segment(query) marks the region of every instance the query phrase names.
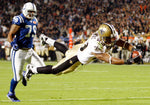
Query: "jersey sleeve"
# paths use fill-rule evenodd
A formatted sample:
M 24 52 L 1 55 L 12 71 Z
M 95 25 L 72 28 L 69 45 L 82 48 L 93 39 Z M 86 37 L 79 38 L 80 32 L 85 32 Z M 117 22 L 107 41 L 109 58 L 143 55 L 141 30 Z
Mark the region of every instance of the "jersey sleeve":
M 12 22 L 12 24 L 21 25 L 24 21 L 22 17 L 20 16 L 14 16 Z
M 114 37 L 117 39 L 115 40 L 119 40 L 119 35 L 115 28 L 114 27 L 115 32 L 114 33 Z
M 35 19 L 37 23 L 38 26 L 38 21 L 36 17 Z
M 117 31 L 116 30 L 115 35 L 116 40 L 119 40 L 119 36 Z

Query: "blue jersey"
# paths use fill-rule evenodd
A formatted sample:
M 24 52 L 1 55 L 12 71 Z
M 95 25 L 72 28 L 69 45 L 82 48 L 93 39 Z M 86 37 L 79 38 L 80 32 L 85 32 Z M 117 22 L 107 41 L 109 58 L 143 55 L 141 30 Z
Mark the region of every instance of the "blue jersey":
M 33 46 L 33 39 L 36 33 L 37 29 L 38 22 L 36 18 L 34 18 L 30 20 L 26 18 L 23 14 L 21 14 L 17 16 L 14 16 L 12 23 L 13 24 L 19 25 L 20 27 L 19 31 L 17 32 L 15 36 L 16 36 L 13 41 L 14 43 L 18 44 L 18 47 L 21 48 L 32 48 Z

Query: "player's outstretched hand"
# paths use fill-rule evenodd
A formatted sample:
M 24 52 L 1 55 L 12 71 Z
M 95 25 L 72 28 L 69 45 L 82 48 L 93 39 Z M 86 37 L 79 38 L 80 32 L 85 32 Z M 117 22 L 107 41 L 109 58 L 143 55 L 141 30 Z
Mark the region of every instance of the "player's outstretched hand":
M 131 56 L 134 62 L 135 63 L 140 64 L 141 60 L 142 60 L 142 56 L 140 52 L 135 50 L 136 51 L 133 51 Z
M 140 64 L 141 60 L 142 60 L 142 56 L 140 52 L 136 50 L 135 50 L 133 51 L 132 52 L 130 58 L 124 63 L 127 64 L 134 64 L 132 63 Z
M 132 58 L 129 58 L 126 62 L 125 60 L 125 64 L 130 65 L 134 63 Z

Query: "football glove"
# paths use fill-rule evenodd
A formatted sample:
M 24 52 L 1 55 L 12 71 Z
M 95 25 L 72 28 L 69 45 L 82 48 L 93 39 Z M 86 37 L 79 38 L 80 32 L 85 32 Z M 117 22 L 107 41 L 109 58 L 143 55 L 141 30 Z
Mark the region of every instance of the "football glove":
M 13 42 L 11 42 L 11 46 L 13 47 L 13 50 L 17 51 L 19 49 L 18 44 L 17 44 Z
M 123 63 L 129 65 L 133 64 L 133 60 L 134 59 L 130 58 L 128 60 Z
M 124 63 L 127 64 L 134 64 L 132 63 L 140 64 L 140 63 L 142 59 L 142 57 L 141 52 L 140 52 L 135 49 L 133 50 L 132 51 L 130 58 Z
M 141 52 L 135 50 L 135 52 L 134 50 L 131 54 L 131 58 L 133 59 L 134 63 L 140 64 L 140 63 L 142 59 L 142 57 Z
M 13 46 L 13 50 L 17 51 L 19 49 L 18 44 L 14 44 Z

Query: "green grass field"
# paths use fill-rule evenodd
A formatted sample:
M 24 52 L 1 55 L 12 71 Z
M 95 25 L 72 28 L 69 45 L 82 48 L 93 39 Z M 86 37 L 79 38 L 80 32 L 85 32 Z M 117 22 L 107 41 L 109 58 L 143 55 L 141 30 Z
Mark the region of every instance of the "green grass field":
M 76 71 L 71 73 L 59 76 L 51 75 L 34 75 L 28 83 L 28 86 L 24 87 L 21 82 L 17 85 L 16 92 L 17 97 L 21 100 L 21 102 L 15 103 L 11 102 L 7 99 L 6 95 L 9 89 L 10 81 L 13 75 L 11 68 L 11 61 L 0 61 L 0 105 L 150 105 L 150 65 L 119 65 L 101 64 L 95 63 L 84 66 L 80 66 Z M 46 62 L 46 64 L 55 64 L 55 62 Z

